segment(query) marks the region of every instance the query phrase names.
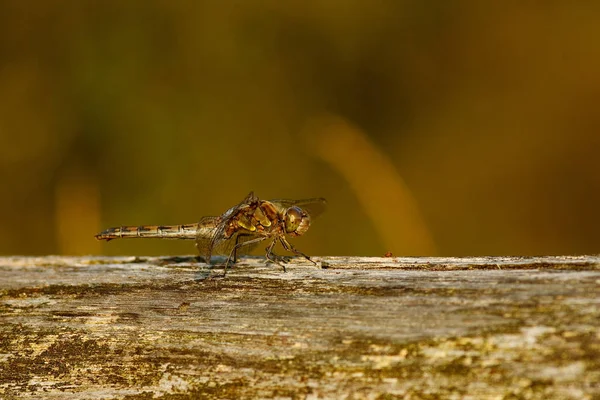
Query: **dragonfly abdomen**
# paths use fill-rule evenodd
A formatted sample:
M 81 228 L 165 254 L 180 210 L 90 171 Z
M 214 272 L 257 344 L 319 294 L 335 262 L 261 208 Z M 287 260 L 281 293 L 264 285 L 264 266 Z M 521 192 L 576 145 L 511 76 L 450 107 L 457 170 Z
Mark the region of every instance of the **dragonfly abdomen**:
M 196 239 L 198 224 L 184 224 L 182 225 L 168 225 L 160 226 L 156 225 L 128 226 L 114 227 L 106 229 L 95 236 L 97 240 L 110 240 L 122 238 L 152 238 L 175 239 Z

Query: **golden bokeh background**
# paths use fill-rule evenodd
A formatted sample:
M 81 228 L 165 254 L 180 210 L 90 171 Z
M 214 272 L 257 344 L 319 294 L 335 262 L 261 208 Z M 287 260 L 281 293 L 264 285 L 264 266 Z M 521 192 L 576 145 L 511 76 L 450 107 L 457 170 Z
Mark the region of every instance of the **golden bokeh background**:
M 327 197 L 330 207 L 305 236 L 294 241 L 298 248 L 312 255 L 458 255 L 515 255 L 599 253 L 600 243 L 600 2 L 362 1 L 354 0 L 308 1 L 150 1 L 31 1 L 3 0 L 0 9 L 0 254 L 192 254 L 195 247 L 184 241 L 116 241 L 103 245 L 92 238 L 99 230 L 117 225 L 192 223 L 204 215 L 216 215 L 243 199 L 251 189 L 262 198 Z

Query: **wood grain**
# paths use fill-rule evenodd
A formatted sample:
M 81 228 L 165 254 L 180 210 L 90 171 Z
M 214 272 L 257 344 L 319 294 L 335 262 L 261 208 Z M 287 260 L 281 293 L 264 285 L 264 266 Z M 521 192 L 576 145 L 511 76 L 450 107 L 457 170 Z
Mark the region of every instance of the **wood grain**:
M 569 257 L 381 258 L 327 257 L 317 259 L 322 269 L 295 257 L 284 272 L 260 258 L 244 258 L 222 280 L 218 265 L 208 266 L 192 257 L 0 257 L 0 398 L 104 399 L 194 398 L 347 398 L 351 399 L 404 398 L 464 398 L 591 399 L 600 397 L 600 257 L 596 256 Z

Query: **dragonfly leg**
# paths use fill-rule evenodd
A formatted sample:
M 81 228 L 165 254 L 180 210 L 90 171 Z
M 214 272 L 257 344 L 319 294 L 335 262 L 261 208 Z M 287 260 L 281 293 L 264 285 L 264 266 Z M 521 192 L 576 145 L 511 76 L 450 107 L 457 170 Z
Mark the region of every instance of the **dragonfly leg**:
M 235 256 L 237 250 L 242 247 L 256 243 L 263 241 L 267 238 L 266 236 L 262 236 L 251 240 L 239 243 L 237 243 L 231 251 L 228 258 L 227 259 L 225 265 L 225 270 L 224 274 L 226 274 L 229 264 Z
M 293 253 L 297 255 L 302 256 L 315 265 L 317 265 L 318 264 L 314 261 L 307 255 L 297 250 L 292 244 L 288 242 L 284 236 L 281 236 L 279 239 L 281 243 L 285 250 Z
M 283 264 L 278 260 L 278 256 L 272 251 L 277 241 L 275 238 L 266 249 L 266 258 L 270 261 L 282 267 L 284 272 L 286 272 L 286 268 L 284 264 Z
M 239 247 L 243 247 L 244 246 L 240 246 L 240 238 L 243 237 L 248 237 L 253 235 L 242 234 L 238 234 L 236 237 L 236 242 L 235 246 L 233 250 L 233 260 L 232 258 L 233 263 L 236 263 L 237 261 L 237 251 L 239 245 Z M 242 244 L 246 242 L 241 242 Z

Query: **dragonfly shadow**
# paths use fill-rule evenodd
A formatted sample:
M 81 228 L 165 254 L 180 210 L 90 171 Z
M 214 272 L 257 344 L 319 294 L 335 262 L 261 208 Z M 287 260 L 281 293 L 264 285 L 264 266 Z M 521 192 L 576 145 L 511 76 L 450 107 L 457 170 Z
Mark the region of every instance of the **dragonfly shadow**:
M 192 263 L 204 263 L 204 259 L 202 257 L 198 256 L 173 256 L 171 257 L 161 257 L 159 260 L 158 264 L 163 265 L 169 264 Z
M 226 257 L 212 257 L 210 263 L 206 263 L 205 258 L 201 256 L 196 256 L 188 258 L 192 260 L 188 262 L 195 262 L 199 264 L 194 280 L 197 282 L 203 281 L 207 281 L 223 279 L 226 275 L 225 271 L 225 267 Z
M 224 263 L 224 259 L 222 260 L 218 257 L 213 258 L 210 264 L 206 263 L 204 258 L 201 256 L 169 256 L 165 257 L 161 257 L 153 261 L 153 264 L 163 266 L 169 265 L 170 266 L 174 266 L 182 264 L 186 267 L 191 267 L 196 269 L 194 276 L 194 281 L 199 282 L 211 279 L 220 275 L 218 270 L 222 270 Z

